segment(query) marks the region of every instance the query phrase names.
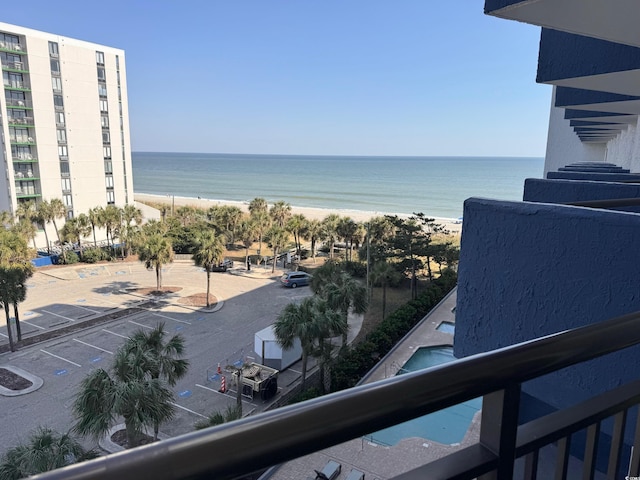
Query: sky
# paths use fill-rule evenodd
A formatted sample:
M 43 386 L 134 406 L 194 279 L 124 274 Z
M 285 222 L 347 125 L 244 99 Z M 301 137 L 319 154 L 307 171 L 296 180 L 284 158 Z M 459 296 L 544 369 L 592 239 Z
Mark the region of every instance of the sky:
M 483 15 L 483 0 L 154 0 L 111 0 L 104 2 L 81 0 L 32 0 L 19 8 L 3 10 L 0 21 L 118 48 L 125 50 L 132 149 L 136 151 L 342 155 L 489 156 L 545 156 L 551 86 L 535 84 L 540 28 Z

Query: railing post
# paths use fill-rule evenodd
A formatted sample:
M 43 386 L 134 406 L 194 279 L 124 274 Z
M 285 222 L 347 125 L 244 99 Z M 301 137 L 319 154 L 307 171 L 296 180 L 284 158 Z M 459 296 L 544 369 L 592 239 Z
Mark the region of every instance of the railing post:
M 495 454 L 499 458 L 497 470 L 482 476 L 479 480 L 511 480 L 513 476 L 517 433 L 521 384 L 511 384 L 506 388 L 483 397 L 480 438 L 480 443 Z

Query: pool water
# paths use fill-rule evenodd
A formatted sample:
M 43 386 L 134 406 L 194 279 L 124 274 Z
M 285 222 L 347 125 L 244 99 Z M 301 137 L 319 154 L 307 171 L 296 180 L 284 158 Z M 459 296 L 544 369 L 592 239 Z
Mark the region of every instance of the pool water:
M 457 444 L 462 442 L 474 416 L 482 407 L 482 398 L 477 398 L 385 429 L 366 436 L 368 440 L 384 445 L 394 445 L 406 438 L 418 437 L 448 445 Z M 398 373 L 398 375 L 450 362 L 455 359 L 452 347 L 442 346 L 438 347 L 422 347 L 416 350 Z
M 451 322 L 443 321 L 437 326 L 436 330 L 451 334 L 455 334 L 455 324 Z

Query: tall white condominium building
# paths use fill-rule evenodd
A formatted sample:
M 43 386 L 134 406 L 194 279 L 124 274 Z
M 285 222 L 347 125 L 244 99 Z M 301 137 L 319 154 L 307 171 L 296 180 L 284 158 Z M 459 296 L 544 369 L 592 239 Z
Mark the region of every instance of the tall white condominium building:
M 61 199 L 67 207 L 67 218 L 86 212 L 92 207 L 133 202 L 132 170 L 124 51 L 109 47 L 7 24 L 0 22 L 0 53 L 4 94 L 0 96 L 0 118 L 2 137 L 0 160 L 4 166 L 4 175 L 0 173 L 0 209 L 15 213 L 21 202 Z

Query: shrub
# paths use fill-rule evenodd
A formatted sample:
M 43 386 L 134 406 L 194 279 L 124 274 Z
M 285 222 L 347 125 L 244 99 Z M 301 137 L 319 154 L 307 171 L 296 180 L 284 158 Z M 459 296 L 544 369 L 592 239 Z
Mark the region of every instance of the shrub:
M 78 262 L 79 258 L 77 254 L 73 251 L 67 251 L 66 253 L 65 251 L 66 262 L 64 263 L 69 264 L 74 264 Z M 58 258 L 62 260 L 62 257 Z
M 103 260 L 104 256 L 103 254 L 103 250 L 99 248 L 92 248 L 84 251 L 82 259 L 86 263 L 95 263 L 99 261 Z
M 366 263 L 350 261 L 342 262 L 342 264 L 346 272 L 355 277 L 361 278 L 365 278 L 367 272 Z

